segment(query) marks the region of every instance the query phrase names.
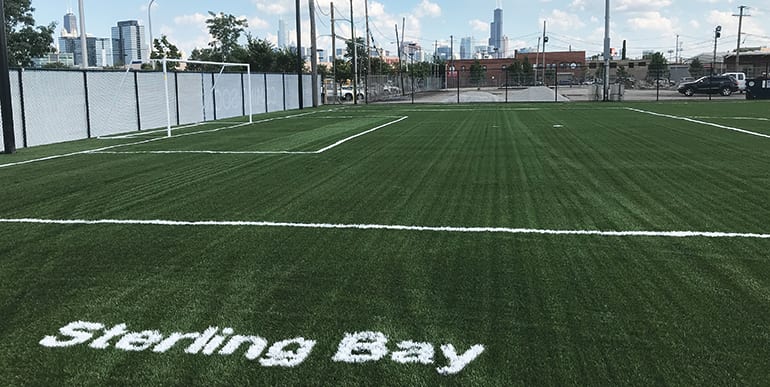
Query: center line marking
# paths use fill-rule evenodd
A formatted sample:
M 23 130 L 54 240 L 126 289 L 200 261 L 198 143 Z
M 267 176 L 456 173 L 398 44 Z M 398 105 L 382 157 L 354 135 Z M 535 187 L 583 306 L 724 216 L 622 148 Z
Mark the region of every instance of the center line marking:
M 288 222 L 258 221 L 196 221 L 162 220 L 100 219 L 89 220 L 83 219 L 51 219 L 29 218 L 17 218 L 15 219 L 0 219 L 0 224 L 86 225 L 128 225 L 151 226 L 188 227 L 269 227 L 321 229 L 366 230 L 412 231 L 454 233 L 486 233 L 509 234 L 564 235 L 614 237 L 651 237 L 684 238 L 702 237 L 709 238 L 735 238 L 770 239 L 770 234 L 763 233 L 691 231 L 623 231 L 544 229 L 529 228 L 483 227 L 430 226 L 367 224 L 302 223 Z

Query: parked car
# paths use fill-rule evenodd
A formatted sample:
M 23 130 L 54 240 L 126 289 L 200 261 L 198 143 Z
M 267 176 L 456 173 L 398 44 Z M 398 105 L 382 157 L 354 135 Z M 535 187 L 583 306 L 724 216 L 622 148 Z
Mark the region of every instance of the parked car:
M 681 83 L 677 88 L 678 92 L 687 96 L 691 96 L 696 93 L 715 94 L 720 94 L 724 96 L 728 96 L 739 90 L 738 83 L 733 77 L 720 75 L 718 76 L 706 76 L 694 81 Z
M 354 93 L 353 87 L 343 87 L 338 90 L 338 97 L 344 100 L 348 101 L 352 101 Z M 359 86 L 356 91 L 357 91 L 357 100 L 364 100 L 363 87 Z
M 741 72 L 729 72 L 731 73 L 727 73 L 721 74 L 725 76 L 730 76 L 734 78 L 738 83 L 739 90 L 742 94 L 746 89 L 746 78 L 747 80 L 745 73 Z

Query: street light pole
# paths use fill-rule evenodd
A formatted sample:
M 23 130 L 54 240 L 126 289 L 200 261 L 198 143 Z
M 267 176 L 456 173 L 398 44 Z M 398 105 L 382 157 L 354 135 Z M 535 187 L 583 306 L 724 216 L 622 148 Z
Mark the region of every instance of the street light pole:
M 712 64 L 711 75 L 714 75 L 715 73 L 716 60 L 717 50 L 718 38 L 722 37 L 721 36 L 721 26 L 717 26 L 715 29 L 714 46 L 713 57 Z
M 505 102 L 508 103 L 508 74 L 507 67 L 506 65 L 502 65 L 502 69 L 505 74 Z
M 410 67 L 411 89 L 411 103 L 414 104 L 414 95 L 415 91 L 414 84 L 414 77 L 413 56 L 414 58 L 413 44 L 410 44 L 410 54 L 409 52 L 410 60 Z
M 152 56 L 153 48 L 153 34 L 151 16 L 151 12 L 152 6 L 155 1 L 156 0 L 150 0 L 148 7 L 148 18 L 149 40 L 149 48 L 150 56 Z
M 88 66 L 88 57 L 87 38 L 85 26 L 86 25 L 84 11 L 83 0 L 79 0 L 80 27 L 80 39 L 81 45 L 82 59 L 81 68 L 86 69 Z

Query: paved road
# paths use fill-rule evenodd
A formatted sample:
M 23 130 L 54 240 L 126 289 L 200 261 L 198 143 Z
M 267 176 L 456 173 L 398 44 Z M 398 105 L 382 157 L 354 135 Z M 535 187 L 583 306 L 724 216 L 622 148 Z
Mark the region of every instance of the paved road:
M 506 89 L 488 88 L 477 89 L 475 88 L 461 89 L 459 95 L 461 103 L 505 102 L 507 97 L 508 102 L 553 102 L 555 98 L 554 90 L 550 88 L 541 86 L 522 89 L 508 89 L 506 95 Z M 659 100 L 664 101 L 668 100 L 699 101 L 709 100 L 709 95 L 698 95 L 691 97 L 687 97 L 672 89 L 661 89 L 659 93 L 655 90 L 648 90 L 626 89 L 622 101 L 654 101 Z M 457 103 L 459 93 L 455 88 L 440 91 L 417 93 L 415 97 L 415 103 L 437 103 L 442 104 Z M 558 102 L 564 102 L 592 101 L 590 86 L 575 86 L 573 87 L 559 87 L 558 92 Z M 740 100 L 745 99 L 745 94 L 735 93 L 728 97 L 717 95 L 710 96 L 712 100 Z M 386 103 L 411 103 L 411 96 L 408 95 L 399 99 L 388 101 Z

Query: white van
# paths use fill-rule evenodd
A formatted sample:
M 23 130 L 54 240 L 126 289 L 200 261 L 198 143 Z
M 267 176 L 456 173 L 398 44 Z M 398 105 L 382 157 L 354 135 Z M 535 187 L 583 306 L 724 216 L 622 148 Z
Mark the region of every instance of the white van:
M 734 77 L 733 78 L 737 80 L 739 90 L 742 94 L 746 89 L 746 77 L 745 73 L 741 72 L 731 72 L 729 73 L 725 73 L 722 75 Z

